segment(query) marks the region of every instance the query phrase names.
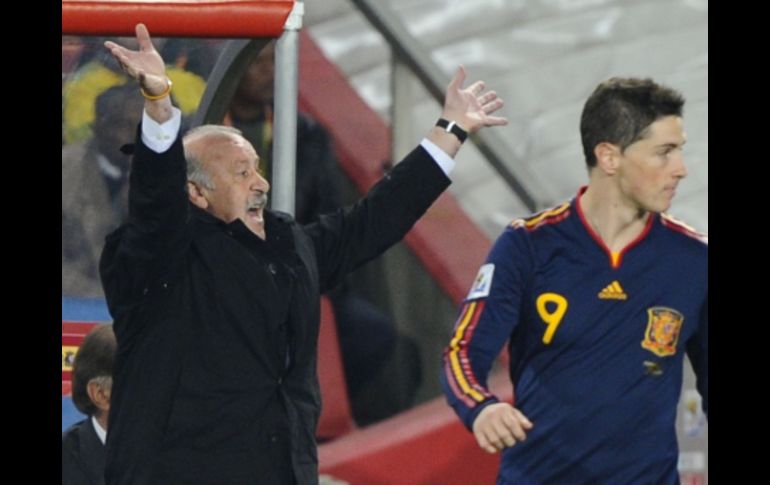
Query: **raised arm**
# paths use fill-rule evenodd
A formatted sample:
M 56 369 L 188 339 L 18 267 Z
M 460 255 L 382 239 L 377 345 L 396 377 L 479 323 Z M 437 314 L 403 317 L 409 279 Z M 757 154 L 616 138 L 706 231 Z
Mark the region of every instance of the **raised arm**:
M 433 127 L 419 146 L 409 154 L 369 191 L 367 195 L 353 206 L 333 215 L 322 216 L 319 224 L 307 227 L 315 244 L 319 262 L 321 288 L 325 291 L 339 282 L 344 275 L 377 256 L 404 237 L 411 228 L 430 206 L 451 183 L 448 174 L 453 164 L 452 160 L 463 143 L 454 133 L 440 127 Z M 508 124 L 505 118 L 490 115 L 502 107 L 503 103 L 494 91 L 485 92 L 485 82 L 479 81 L 464 89 L 465 71 L 461 66 L 448 86 L 441 118 L 471 134 L 484 127 Z
M 108 40 L 104 44 L 118 62 L 126 74 L 138 81 L 145 99 L 145 110 L 149 117 L 161 125 L 172 117 L 172 106 L 169 94 L 171 87 L 171 82 L 166 75 L 165 63 L 153 45 L 148 30 L 144 24 L 136 24 L 136 36 L 139 46 L 138 50 L 131 50 Z
M 109 41 L 104 43 L 127 74 L 138 81 L 145 104 L 140 137 L 136 142 L 129 180 L 128 220 L 117 230 L 108 236 L 100 262 L 100 274 L 110 310 L 115 318 L 123 309 L 129 309 L 141 299 L 151 297 L 158 287 L 162 288 L 168 273 L 187 247 L 189 235 L 186 229 L 188 202 L 185 190 L 186 178 L 186 164 L 181 141 L 178 137 L 180 111 L 172 106 L 169 94 L 171 86 L 166 76 L 164 61 L 155 49 L 145 26 L 139 23 L 136 28 L 138 50 L 132 50 Z M 116 317 L 116 333 L 120 335 L 123 330 Z

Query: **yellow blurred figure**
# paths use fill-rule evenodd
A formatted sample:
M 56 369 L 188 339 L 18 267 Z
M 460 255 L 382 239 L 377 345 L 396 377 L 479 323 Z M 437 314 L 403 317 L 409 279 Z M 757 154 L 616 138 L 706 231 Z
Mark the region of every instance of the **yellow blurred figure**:
M 127 82 L 128 78 L 122 73 L 111 70 L 100 62 L 94 60 L 86 64 L 64 83 L 62 94 L 62 107 L 63 141 L 67 144 L 90 138 L 92 134 L 92 126 L 95 116 L 95 99 L 103 92 L 113 86 L 121 85 Z M 172 97 L 175 105 L 181 110 L 183 115 L 189 115 L 197 109 L 205 89 L 206 81 L 197 74 L 175 67 L 168 67 L 166 73 L 173 83 Z

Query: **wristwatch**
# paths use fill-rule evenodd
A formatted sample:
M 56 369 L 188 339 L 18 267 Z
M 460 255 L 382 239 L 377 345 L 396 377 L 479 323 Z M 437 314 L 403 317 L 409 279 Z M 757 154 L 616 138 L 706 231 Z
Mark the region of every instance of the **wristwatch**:
M 457 125 L 455 121 L 450 121 L 440 117 L 435 125 L 445 129 L 446 132 L 454 134 L 459 140 L 461 143 L 465 141 L 468 135 L 468 133 Z

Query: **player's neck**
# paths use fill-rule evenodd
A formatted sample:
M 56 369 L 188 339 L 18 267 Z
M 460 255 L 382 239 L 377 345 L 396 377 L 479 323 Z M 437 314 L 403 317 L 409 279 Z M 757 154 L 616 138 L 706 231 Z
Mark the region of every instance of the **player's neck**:
M 588 188 L 582 195 L 580 201 L 582 211 L 587 221 L 609 249 L 614 252 L 620 251 L 641 234 L 645 227 L 650 214 L 624 202 L 623 198 L 618 194 L 616 194 L 613 185 L 592 181 Z

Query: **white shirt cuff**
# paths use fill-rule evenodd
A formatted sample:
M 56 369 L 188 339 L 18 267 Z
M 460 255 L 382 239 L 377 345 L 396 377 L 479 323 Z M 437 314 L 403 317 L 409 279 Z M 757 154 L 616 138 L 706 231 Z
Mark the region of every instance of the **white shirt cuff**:
M 455 165 L 455 160 L 453 159 L 435 144 L 426 138 L 423 138 L 420 144 L 431 156 L 447 176 L 449 176 Z
M 162 153 L 169 149 L 176 139 L 180 129 L 181 121 L 181 112 L 177 107 L 172 107 L 172 117 L 162 124 L 158 124 L 156 121 L 149 117 L 146 111 L 143 111 L 142 128 L 141 138 L 143 143 L 154 152 L 158 153 Z

